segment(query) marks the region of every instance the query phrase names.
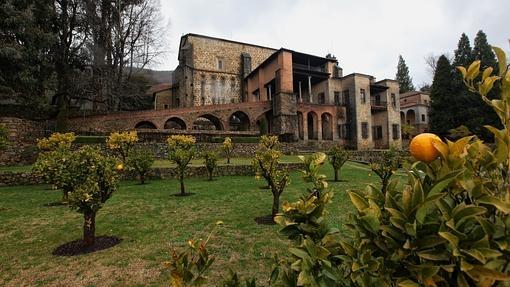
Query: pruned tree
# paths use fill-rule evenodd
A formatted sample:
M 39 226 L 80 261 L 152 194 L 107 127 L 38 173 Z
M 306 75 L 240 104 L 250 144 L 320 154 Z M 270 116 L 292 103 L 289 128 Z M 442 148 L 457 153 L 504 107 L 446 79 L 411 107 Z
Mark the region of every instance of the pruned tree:
M 185 192 L 184 179 L 185 174 L 191 161 L 196 155 L 195 138 L 191 136 L 181 135 L 173 135 L 167 138 L 168 152 L 168 157 L 171 162 L 175 164 L 177 169 L 178 177 L 180 184 L 180 196 L 184 196 L 188 194 Z
M 327 155 L 328 159 L 334 170 L 334 182 L 339 181 L 339 173 L 342 166 L 346 163 L 349 158 L 349 153 L 341 147 L 339 146 L 333 146 L 327 153 Z
M 288 184 L 290 179 L 287 171 L 283 169 L 279 166 L 279 160 L 282 155 L 281 151 L 277 149 L 279 141 L 277 136 L 267 136 L 263 135 L 260 139 L 259 146 L 252 163 L 257 177 L 261 177 L 265 179 L 270 189 L 273 196 L 273 202 L 271 215 L 273 218 L 279 213 L 279 204 L 281 195 Z
M 207 151 L 202 154 L 203 160 L 204 158 L 204 163 L 208 173 L 208 180 L 212 181 L 213 179 L 213 174 L 218 165 L 218 156 L 216 152 L 212 151 Z
M 128 155 L 126 164 L 129 171 L 135 172 L 138 176 L 141 184 L 145 184 L 147 176 L 150 172 L 154 163 L 155 159 L 154 153 L 150 149 L 146 147 L 136 147 L 131 149 Z

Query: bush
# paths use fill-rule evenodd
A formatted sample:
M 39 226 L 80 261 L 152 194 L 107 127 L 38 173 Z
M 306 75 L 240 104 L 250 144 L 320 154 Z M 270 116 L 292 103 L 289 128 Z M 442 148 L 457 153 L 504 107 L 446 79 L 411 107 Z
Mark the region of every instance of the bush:
M 279 165 L 279 159 L 283 154 L 277 149 L 278 145 L 278 137 L 274 136 L 262 136 L 260 140 L 259 147 L 255 154 L 252 164 L 256 172 L 256 177 L 263 177 L 266 181 L 273 195 L 272 217 L 275 217 L 279 210 L 279 198 L 290 181 L 289 176 L 287 171 L 281 169 Z
M 137 131 L 130 131 L 128 132 L 114 132 L 110 134 L 106 140 L 107 147 L 116 153 L 121 159 L 124 164 L 126 164 L 128 155 L 130 151 L 133 147 L 138 141 Z
M 143 147 L 139 147 L 131 150 L 128 155 L 126 165 L 128 170 L 136 172 L 139 177 L 141 185 L 145 183 L 146 177 L 150 172 L 155 160 L 155 157 L 153 153 L 150 149 Z
M 227 164 L 231 163 L 230 162 L 230 158 L 234 149 L 234 145 L 231 138 L 230 137 L 226 137 L 223 143 L 222 148 L 223 151 L 227 160 Z
M 167 138 L 168 150 L 168 154 L 169 160 L 177 165 L 178 176 L 180 183 L 180 195 L 186 195 L 184 183 L 184 179 L 185 173 L 191 160 L 196 156 L 195 138 L 191 136 L 181 135 L 173 135 Z
M 339 179 L 339 172 L 341 168 L 349 158 L 349 153 L 339 146 L 333 146 L 327 153 L 328 159 L 334 170 L 334 181 L 338 181 Z
M 218 156 L 216 152 L 212 151 L 207 151 L 203 153 L 202 156 L 203 157 L 205 166 L 208 172 L 208 178 L 211 182 L 213 179 L 213 173 L 217 166 Z
M 371 160 L 370 165 L 371 170 L 378 175 L 381 180 L 381 184 L 383 192 L 385 191 L 388 184 L 390 180 L 393 175 L 398 169 L 402 164 L 403 160 L 399 154 L 395 149 L 391 148 L 390 150 L 384 151 L 382 152 L 380 157 L 374 160 Z
M 40 175 L 46 183 L 52 184 L 54 188 L 61 189 L 63 193 L 62 202 L 68 202 L 68 195 L 72 190 L 72 186 L 68 184 L 70 179 L 73 175 L 70 169 L 71 159 L 70 161 L 72 155 L 71 148 L 75 138 L 74 133 L 68 133 L 64 134 L 58 133 L 53 133 L 50 137 L 37 140 L 37 145 L 40 151 L 37 159 L 32 168 L 33 172 Z

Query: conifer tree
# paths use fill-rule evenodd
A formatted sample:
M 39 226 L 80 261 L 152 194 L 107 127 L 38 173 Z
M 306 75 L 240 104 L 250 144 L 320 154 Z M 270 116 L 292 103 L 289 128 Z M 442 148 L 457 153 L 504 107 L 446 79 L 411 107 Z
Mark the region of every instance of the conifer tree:
M 409 74 L 409 70 L 405 62 L 405 61 L 401 55 L 399 55 L 399 62 L 398 60 L 396 79 L 399 82 L 400 86 L 400 91 L 399 91 L 401 94 L 407 92 L 416 90 L 412 82 L 412 79 Z
M 456 126 L 456 120 L 452 111 L 454 109 L 458 109 L 458 104 L 452 95 L 453 93 L 451 81 L 454 76 L 452 67 L 448 59 L 445 55 L 441 55 L 438 60 L 436 70 L 433 81 L 431 91 L 430 129 L 435 133 L 441 135 L 446 135 L 451 128 Z
M 496 114 L 489 106 L 485 104 L 479 96 L 473 94 L 472 99 L 476 108 L 476 113 L 472 115 L 472 118 L 468 119 L 467 126 L 471 131 L 478 135 L 483 139 L 492 140 L 492 134 L 482 126 L 488 125 L 500 127 L 500 122 Z M 483 72 L 484 68 L 492 67 L 497 75 L 499 71 L 497 61 L 492 49 L 488 42 L 486 34 L 481 29 L 477 34 L 474 40 L 474 45 L 472 53 L 472 60 L 480 60 L 481 62 L 480 68 Z M 495 99 L 500 92 L 499 86 L 495 86 L 488 95 L 488 98 Z

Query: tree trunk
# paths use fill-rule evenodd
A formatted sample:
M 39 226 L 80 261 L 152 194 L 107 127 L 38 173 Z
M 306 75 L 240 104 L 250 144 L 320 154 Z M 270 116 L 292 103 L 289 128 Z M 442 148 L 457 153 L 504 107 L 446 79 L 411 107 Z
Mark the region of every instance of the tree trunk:
M 272 214 L 273 219 L 279 211 L 279 200 L 280 194 L 277 192 L 273 191 L 273 199 Z
M 339 170 L 338 169 L 334 169 L 334 181 L 337 182 L 338 180 Z
M 212 170 L 208 172 L 209 174 L 209 181 L 212 181 L 213 179 L 213 171 Z
M 381 188 L 384 195 L 386 192 L 386 190 L 388 185 L 389 179 L 384 178 L 382 181 L 382 188 Z
M 227 157 L 227 164 L 230 164 L 230 157 Z
M 86 247 L 88 247 L 94 245 L 95 241 L 95 212 L 91 212 L 89 211 L 84 213 L 83 239 L 84 245 Z
M 144 184 L 145 182 L 145 175 L 143 174 L 141 174 L 140 177 L 141 184 Z
M 180 185 L 180 191 L 181 195 L 185 195 L 184 177 L 183 173 L 182 175 L 181 173 L 179 177 Z

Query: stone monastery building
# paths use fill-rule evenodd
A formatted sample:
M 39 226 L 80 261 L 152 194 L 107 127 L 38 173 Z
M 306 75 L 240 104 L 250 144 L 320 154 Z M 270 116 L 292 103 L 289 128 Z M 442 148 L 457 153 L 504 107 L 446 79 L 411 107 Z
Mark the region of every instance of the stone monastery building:
M 178 56 L 179 64 L 174 72 L 172 84 L 154 93 L 156 110 L 165 110 L 170 113 L 182 110 L 199 111 L 224 110 L 225 117 L 217 116 L 209 112 L 192 121 L 176 116 L 165 121 L 164 126 L 148 123 L 140 123 L 136 128 L 147 128 L 197 130 L 261 131 L 279 135 L 283 141 L 337 141 L 345 146 L 357 149 L 384 148 L 401 145 L 400 116 L 399 85 L 397 81 L 388 79 L 377 81 L 370 75 L 355 73 L 344 76 L 336 58 L 330 55 L 323 57 L 302 53 L 283 48 L 277 49 L 195 34 L 187 34 L 181 37 Z

